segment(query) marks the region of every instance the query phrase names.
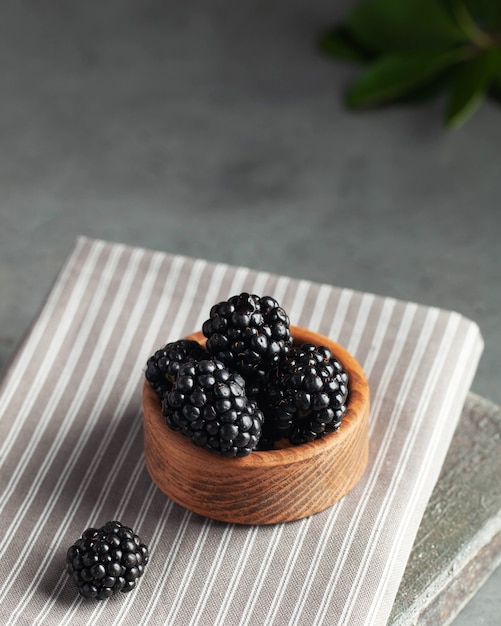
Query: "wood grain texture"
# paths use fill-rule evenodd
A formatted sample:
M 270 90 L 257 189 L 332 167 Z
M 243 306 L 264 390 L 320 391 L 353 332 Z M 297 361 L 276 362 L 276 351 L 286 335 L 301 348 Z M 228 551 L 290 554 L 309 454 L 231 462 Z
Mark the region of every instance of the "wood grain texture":
M 280 449 L 269 451 L 255 451 L 243 458 L 225 458 L 193 445 L 189 439 L 167 427 L 163 418 L 159 399 L 146 382 L 143 389 L 144 440 L 146 466 L 154 482 L 168 496 L 182 506 L 198 514 L 221 521 L 243 524 L 270 524 L 300 519 L 326 509 L 348 493 L 360 479 L 367 465 L 368 449 L 369 387 L 363 371 L 356 359 L 343 348 L 323 335 L 297 327 L 290 327 L 296 345 L 308 342 L 329 347 L 336 358 L 340 360 L 350 377 L 347 410 L 340 429 L 316 441 L 296 446 L 286 445 Z M 196 333 L 188 337 L 203 343 L 203 333 Z

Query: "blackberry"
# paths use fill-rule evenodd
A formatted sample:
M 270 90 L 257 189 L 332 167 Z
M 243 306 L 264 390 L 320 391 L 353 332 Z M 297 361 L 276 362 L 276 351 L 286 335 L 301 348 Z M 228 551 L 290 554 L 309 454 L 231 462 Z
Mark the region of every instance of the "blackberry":
M 262 390 L 267 372 L 288 350 L 292 344 L 292 340 L 288 315 L 275 299 L 269 296 L 261 297 L 246 292 L 231 297 L 227 300 L 214 305 L 210 311 L 209 319 L 204 322 L 202 330 L 207 340 L 207 351 L 229 367 L 243 376 L 249 386 L 253 386 L 257 391 Z
M 348 375 L 338 361 L 327 347 L 304 344 L 300 347 L 295 347 L 270 371 L 266 391 L 269 415 L 275 439 L 288 438 L 291 443 L 298 444 L 314 440 L 339 428 L 346 409 L 348 393 Z
M 207 352 L 198 342 L 184 339 L 169 343 L 162 348 L 158 350 L 148 359 L 145 372 L 145 376 L 151 387 L 161 399 L 172 387 L 181 364 L 188 360 L 192 359 L 199 360 L 207 357 Z
M 83 532 L 80 538 L 67 550 L 66 559 L 66 569 L 78 588 L 79 593 L 84 597 L 102 600 L 120 592 L 128 592 L 135 588 L 138 580 L 142 575 L 149 559 L 148 548 L 133 530 L 117 521 L 111 521 L 98 528 L 89 528 Z
M 174 387 L 163 397 L 162 412 L 169 427 L 189 437 L 193 443 L 217 454 L 229 457 L 246 457 L 257 445 L 261 432 L 263 416 L 256 403 L 248 398 L 245 391 L 245 382 L 239 374 L 232 372 L 215 358 L 198 361 L 191 361 L 180 366 Z

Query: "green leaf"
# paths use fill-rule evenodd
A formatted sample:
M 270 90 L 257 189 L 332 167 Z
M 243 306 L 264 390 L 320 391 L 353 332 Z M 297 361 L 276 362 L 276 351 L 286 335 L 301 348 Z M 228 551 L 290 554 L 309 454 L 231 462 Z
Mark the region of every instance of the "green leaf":
M 489 88 L 495 81 L 496 77 L 501 73 L 501 48 L 493 48 L 482 51 L 476 58 L 465 62 L 457 67 L 452 80 L 445 116 L 447 127 L 457 128 L 463 124 L 474 112 L 485 98 Z
M 465 6 L 472 17 L 477 23 L 479 27 L 487 31 L 499 31 L 501 28 L 501 2 L 498 0 L 463 0 Z
M 384 55 L 369 65 L 348 91 L 346 99 L 347 106 L 351 108 L 360 108 L 382 104 L 402 98 L 417 88 L 423 86 L 431 80 L 437 79 L 442 72 L 464 59 L 464 51 L 460 48 L 441 52 L 404 52 L 397 54 L 393 53 Z
M 415 105 L 424 103 L 438 96 L 442 92 L 444 91 L 444 87 L 447 83 L 449 70 L 444 70 L 444 72 L 440 72 L 436 77 L 431 78 L 423 84 L 419 85 L 401 97 L 393 99 L 396 104 L 409 105 Z
M 319 46 L 322 52 L 337 58 L 344 60 L 358 62 L 364 62 L 373 57 L 365 48 L 355 41 L 349 31 L 344 26 L 337 26 L 320 35 Z
M 378 52 L 387 52 L 391 51 L 443 49 L 466 40 L 464 33 L 450 13 L 438 0 L 365 0 L 353 9 L 346 20 L 346 26 L 356 40 L 369 49 Z
M 476 2 L 465 0 L 439 0 L 446 9 L 462 31 L 467 39 L 477 48 L 486 48 L 492 46 L 494 42 L 493 37 L 488 33 L 482 20 L 478 20 L 478 10 L 473 12 L 472 9 L 475 9 Z
M 494 99 L 497 103 L 501 104 L 501 71 L 494 78 L 489 90 L 489 96 Z

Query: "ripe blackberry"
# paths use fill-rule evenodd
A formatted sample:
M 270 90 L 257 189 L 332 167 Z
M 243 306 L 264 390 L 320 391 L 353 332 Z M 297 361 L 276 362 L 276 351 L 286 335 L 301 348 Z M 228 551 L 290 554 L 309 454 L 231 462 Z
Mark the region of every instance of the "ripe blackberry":
M 217 359 L 216 358 L 187 362 L 180 367 L 173 389 L 163 397 L 162 412 L 169 427 L 191 438 L 193 443 L 217 454 L 229 457 L 246 457 L 257 445 L 261 432 L 263 416 L 256 403 L 248 399 L 245 392 L 245 382 L 241 376 L 230 371 Z
M 149 559 L 148 548 L 140 539 L 133 530 L 117 521 L 111 521 L 98 528 L 89 528 L 82 533 L 81 537 L 68 549 L 66 557 L 67 571 L 77 586 L 80 594 L 84 597 L 102 600 L 120 592 L 128 592 L 135 588 L 138 579 L 142 576 Z
M 348 375 L 329 349 L 323 346 L 318 347 L 311 344 L 304 344 L 300 347 L 295 347 L 270 371 L 266 392 L 270 417 L 273 421 L 273 431 L 276 439 L 287 437 L 294 445 L 314 440 L 339 428 L 346 409 L 348 393 Z
M 191 340 L 179 340 L 170 343 L 158 350 L 148 359 L 145 372 L 145 376 L 151 387 L 161 399 L 168 390 L 172 389 L 178 371 L 181 364 L 188 360 L 192 359 L 199 360 L 207 357 L 207 352 L 198 342 Z
M 205 321 L 202 327 L 203 334 L 207 337 L 207 350 L 220 361 L 243 376 L 247 384 L 262 390 L 267 372 L 289 348 L 292 344 L 288 315 L 274 298 L 267 296 L 261 297 L 243 292 L 211 307 L 209 319 Z

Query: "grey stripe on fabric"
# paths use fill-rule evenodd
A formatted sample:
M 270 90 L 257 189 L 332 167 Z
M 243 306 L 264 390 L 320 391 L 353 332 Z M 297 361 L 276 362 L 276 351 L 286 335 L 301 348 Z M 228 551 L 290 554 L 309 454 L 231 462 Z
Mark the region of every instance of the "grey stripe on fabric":
M 476 324 L 454 312 L 260 271 L 80 237 L 0 384 L 0 520 L 4 538 L 0 548 L 0 623 L 7 625 L 119 625 L 240 626 L 383 625 L 387 621 L 424 509 L 438 476 L 484 345 Z M 144 465 L 141 398 L 146 360 L 159 346 L 200 329 L 213 304 L 242 291 L 275 296 L 286 308 L 293 324 L 310 327 L 341 343 L 362 363 L 371 388 L 370 461 L 363 478 L 351 493 L 328 510 L 297 522 L 267 526 L 242 526 L 207 520 L 178 506 L 162 494 L 151 481 Z M 150 546 L 151 560 L 136 591 L 103 602 L 86 601 L 80 598 L 64 570 L 65 551 L 86 527 L 104 523 L 116 518 L 133 527 Z

